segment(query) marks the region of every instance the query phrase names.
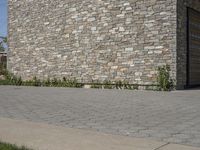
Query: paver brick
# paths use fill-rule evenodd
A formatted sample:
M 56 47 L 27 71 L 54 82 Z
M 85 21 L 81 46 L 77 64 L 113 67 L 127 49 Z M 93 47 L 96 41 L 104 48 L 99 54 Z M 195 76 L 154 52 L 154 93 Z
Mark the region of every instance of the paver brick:
M 20 119 L 35 122 L 42 122 L 67 127 L 95 130 L 101 132 L 137 137 L 148 138 L 162 141 L 195 146 L 200 147 L 200 94 L 199 90 L 187 91 L 163 92 L 139 91 L 134 91 L 104 90 L 82 89 L 58 88 L 46 88 L 2 86 L 0 86 L 0 117 L 5 117 L 15 119 Z

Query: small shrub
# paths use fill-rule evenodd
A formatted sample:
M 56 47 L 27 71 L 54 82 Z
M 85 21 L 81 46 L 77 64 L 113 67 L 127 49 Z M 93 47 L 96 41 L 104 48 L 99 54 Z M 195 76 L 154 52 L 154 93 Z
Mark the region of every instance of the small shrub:
M 69 87 L 80 88 L 84 86 L 84 84 L 80 83 L 75 79 L 66 79 L 65 76 L 62 80 L 60 79 L 55 78 L 51 79 L 49 78 L 46 80 L 41 80 L 36 77 L 35 77 L 31 80 L 29 80 L 23 81 L 21 77 L 18 77 L 11 73 L 5 69 L 5 70 L 2 71 L 2 75 L 6 78 L 4 80 L 0 80 L 0 85 L 13 85 L 22 86 L 20 85 L 27 86 L 39 86 L 56 87 Z
M 171 70 L 169 65 L 164 65 L 166 66 L 159 67 L 158 70 L 158 74 L 157 81 L 159 85 L 159 90 L 164 91 L 169 91 L 173 89 L 174 87 L 174 82 L 172 78 L 170 76 L 170 72 Z
M 42 84 L 40 80 L 41 79 L 39 79 L 36 77 L 34 77 L 32 82 L 33 86 L 41 86 Z
M 6 71 L 6 64 L 2 63 L 0 63 L 0 75 L 4 75 Z
M 113 89 L 113 86 L 111 81 L 107 81 L 107 80 L 103 82 L 103 88 L 106 89 Z
M 23 82 L 21 78 L 22 77 L 16 77 L 14 81 L 14 84 L 20 86 L 24 83 Z
M 123 89 L 123 85 L 124 86 L 122 81 L 117 81 L 115 84 L 116 89 Z
M 57 87 L 58 85 L 58 80 L 56 78 L 52 78 L 54 79 L 50 82 L 53 83 L 50 85 Z
M 63 80 L 61 81 L 57 81 L 61 83 L 58 83 L 64 87 L 69 87 L 80 88 L 84 86 L 82 83 L 77 83 L 79 82 L 75 79 L 69 79 L 63 78 Z
M 5 85 L 30 86 L 36 86 L 55 87 L 66 87 L 81 88 L 86 84 L 82 83 L 79 83 L 75 78 L 73 79 L 68 79 L 65 77 L 64 77 L 61 79 L 54 78 L 52 79 L 48 78 L 45 80 L 41 80 L 36 77 L 35 77 L 31 80 L 29 80 L 23 81 L 21 77 L 18 77 L 6 70 L 4 70 L 3 73 L 5 77 L 5 80 L 0 80 L 0 85 Z M 98 81 L 94 83 L 94 81 L 91 85 L 91 88 L 103 89 L 124 89 L 133 90 L 137 90 L 139 89 L 139 85 L 135 84 L 129 84 L 129 82 L 124 81 L 120 81 L 112 82 L 107 80 L 102 83 L 98 82 Z M 160 82 L 161 81 L 164 80 L 159 78 Z M 161 68 L 160 70 L 162 70 Z M 160 84 L 162 85 L 164 84 Z M 164 86 L 160 86 L 162 87 Z M 163 74 L 163 71 L 162 72 Z
M 10 85 L 10 82 L 7 80 L 0 80 L 0 85 Z
M 17 77 L 13 75 L 13 74 L 8 72 L 7 70 L 4 70 L 2 75 L 3 75 L 5 79 L 3 80 L 1 80 L 0 84 L 3 85 L 16 85 L 21 86 L 23 83 L 22 79 L 20 78 L 22 77 Z
M 0 150 L 32 150 L 30 149 L 29 149 L 23 146 L 21 147 L 19 147 L 15 145 L 6 143 L 0 142 Z
M 97 82 L 92 84 L 91 87 L 91 88 L 102 89 L 102 88 L 107 89 L 123 89 L 134 90 L 138 90 L 138 88 L 139 86 L 134 84 L 130 84 L 127 82 L 123 81 L 119 81 L 113 82 L 107 80 L 102 83 Z
M 50 87 L 51 85 L 51 81 L 48 77 L 48 79 L 43 81 L 43 86 Z
M 102 85 L 97 83 L 98 84 L 93 84 L 92 83 L 91 88 L 98 89 L 102 89 Z
M 138 90 L 139 88 L 140 87 L 136 84 L 129 84 L 128 82 L 124 82 L 123 85 L 124 89 L 131 90 Z

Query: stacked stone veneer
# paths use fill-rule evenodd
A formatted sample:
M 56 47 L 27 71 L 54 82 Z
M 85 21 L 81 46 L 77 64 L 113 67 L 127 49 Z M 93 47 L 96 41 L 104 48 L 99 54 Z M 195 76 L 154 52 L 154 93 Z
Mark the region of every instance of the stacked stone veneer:
M 8 67 L 10 71 L 24 79 L 29 79 L 35 76 L 40 78 L 55 77 L 76 77 L 79 81 L 87 83 L 93 81 L 116 80 L 126 80 L 131 83 L 146 84 L 151 84 L 156 82 L 156 71 L 157 67 L 167 64 L 171 65 L 173 78 L 176 79 L 176 46 L 177 4 L 176 0 L 22 0 L 9 0 L 9 58 Z

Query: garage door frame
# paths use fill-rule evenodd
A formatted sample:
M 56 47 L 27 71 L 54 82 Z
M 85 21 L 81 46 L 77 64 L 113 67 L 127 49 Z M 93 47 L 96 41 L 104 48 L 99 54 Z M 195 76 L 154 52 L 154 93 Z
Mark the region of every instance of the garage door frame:
M 200 87 L 200 84 L 191 85 L 190 82 L 190 11 L 196 12 L 199 13 L 200 16 L 200 12 L 196 10 L 189 7 L 187 7 L 187 71 L 186 69 L 187 75 L 187 88 L 196 87 Z

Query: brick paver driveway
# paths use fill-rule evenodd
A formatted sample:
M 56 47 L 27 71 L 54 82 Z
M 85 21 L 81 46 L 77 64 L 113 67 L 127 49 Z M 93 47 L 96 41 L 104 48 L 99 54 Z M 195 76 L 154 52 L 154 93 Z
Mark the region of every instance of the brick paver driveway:
M 164 92 L 138 91 L 101 90 L 85 89 L 44 88 L 27 87 L 0 86 L 0 117 L 4 117 L 27 120 L 38 122 L 44 122 L 57 125 L 76 128 L 92 129 L 102 132 L 125 135 L 136 137 L 140 137 L 151 138 L 163 141 L 196 146 L 200 147 L 200 90 L 186 91 Z

